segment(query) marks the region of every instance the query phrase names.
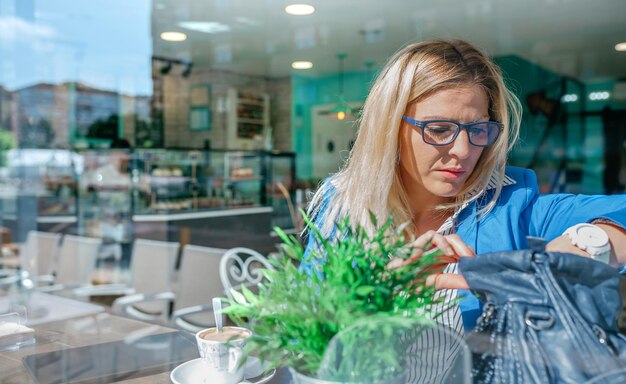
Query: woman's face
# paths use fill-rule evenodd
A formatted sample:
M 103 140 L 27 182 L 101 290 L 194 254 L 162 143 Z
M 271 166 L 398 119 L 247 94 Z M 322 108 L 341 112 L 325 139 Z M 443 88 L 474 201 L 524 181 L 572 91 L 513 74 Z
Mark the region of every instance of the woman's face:
M 422 138 L 421 129 L 403 120 L 400 130 L 400 169 L 401 177 L 405 187 L 411 198 L 430 198 L 440 203 L 446 202 L 458 194 L 476 166 L 484 148 L 470 144 L 466 130 L 462 130 L 453 142 L 444 146 L 435 146 L 425 143 Z M 409 105 L 405 114 L 419 121 L 424 120 L 444 119 L 464 123 L 489 120 L 487 95 L 479 85 L 469 85 L 463 87 L 441 90 L 419 101 Z

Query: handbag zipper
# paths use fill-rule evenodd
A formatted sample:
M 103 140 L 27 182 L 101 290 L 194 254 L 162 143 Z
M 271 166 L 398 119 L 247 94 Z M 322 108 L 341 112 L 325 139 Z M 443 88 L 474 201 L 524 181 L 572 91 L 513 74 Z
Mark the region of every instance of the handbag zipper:
M 617 352 L 611 342 L 607 337 L 606 333 L 602 328 L 595 324 L 592 325 L 592 330 L 593 330 L 600 343 L 602 344 L 614 354 L 615 354 L 616 356 Z
M 483 311 L 482 318 L 481 320 L 485 322 L 490 323 L 495 313 L 496 308 L 495 304 L 488 302 L 490 303 L 486 303 Z

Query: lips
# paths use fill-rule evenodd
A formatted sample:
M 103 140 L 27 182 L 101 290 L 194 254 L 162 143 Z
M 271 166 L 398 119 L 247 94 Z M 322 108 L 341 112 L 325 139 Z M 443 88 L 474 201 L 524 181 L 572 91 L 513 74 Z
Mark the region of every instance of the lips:
M 458 168 L 450 168 L 446 169 L 440 169 L 436 171 L 447 178 L 456 179 L 460 178 L 464 175 L 466 171 L 462 169 Z

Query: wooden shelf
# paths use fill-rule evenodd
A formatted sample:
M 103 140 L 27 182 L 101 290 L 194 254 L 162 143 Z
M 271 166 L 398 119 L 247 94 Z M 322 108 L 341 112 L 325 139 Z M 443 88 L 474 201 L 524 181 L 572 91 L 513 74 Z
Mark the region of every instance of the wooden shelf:
M 263 143 L 269 124 L 269 118 L 270 114 L 269 105 L 269 96 L 265 93 L 229 88 L 228 93 L 229 107 L 227 138 L 227 147 L 235 149 L 245 149 L 249 150 L 258 149 Z

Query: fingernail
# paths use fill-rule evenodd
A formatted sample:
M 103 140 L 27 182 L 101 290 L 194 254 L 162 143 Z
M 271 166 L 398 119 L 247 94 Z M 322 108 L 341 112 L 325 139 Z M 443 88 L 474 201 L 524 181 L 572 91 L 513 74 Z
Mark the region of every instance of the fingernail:
M 404 264 L 402 259 L 398 258 L 393 258 L 387 265 L 387 269 L 392 269 L 400 267 Z

